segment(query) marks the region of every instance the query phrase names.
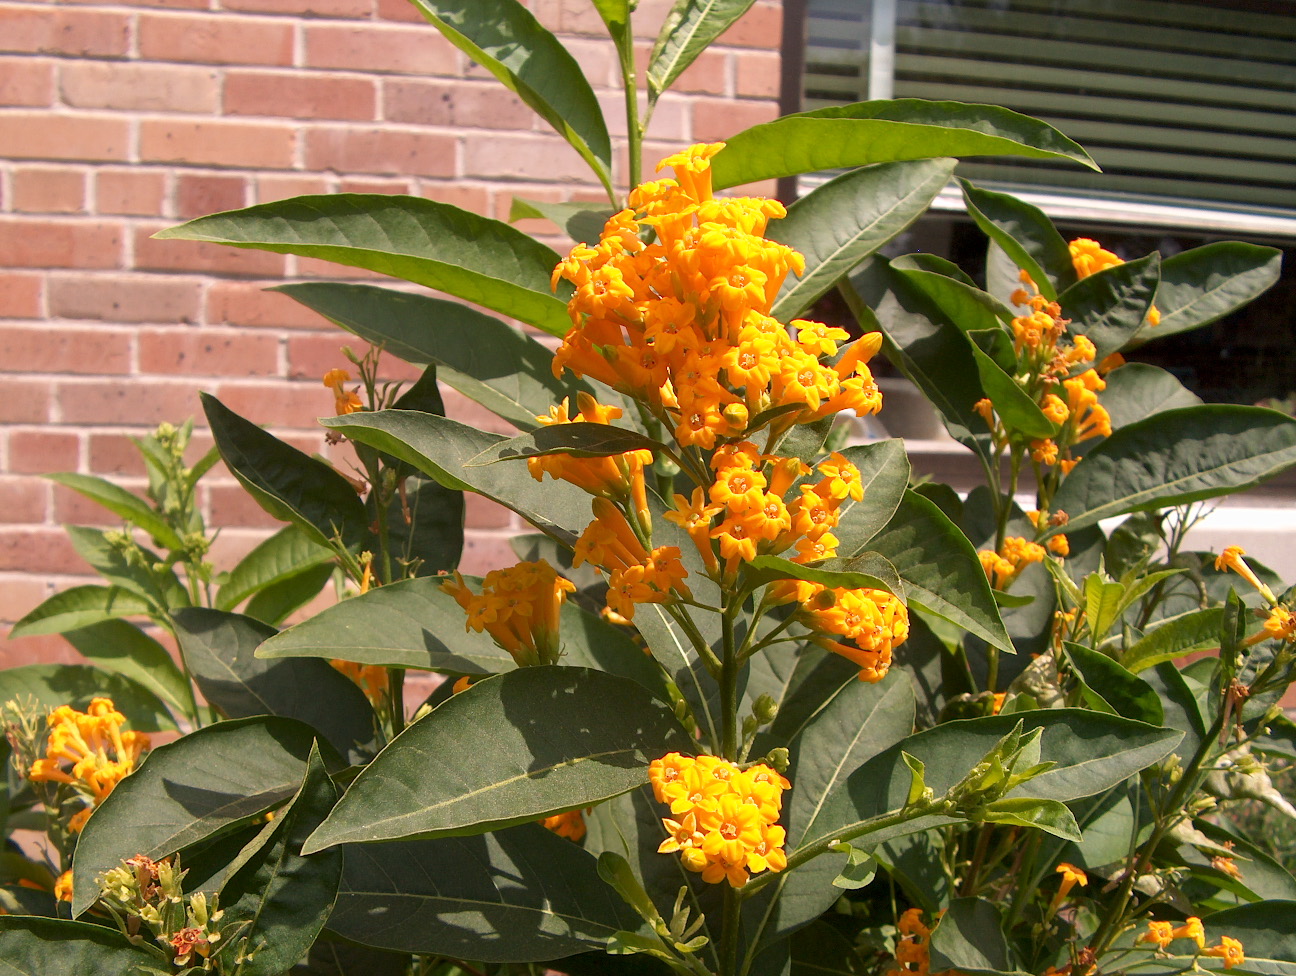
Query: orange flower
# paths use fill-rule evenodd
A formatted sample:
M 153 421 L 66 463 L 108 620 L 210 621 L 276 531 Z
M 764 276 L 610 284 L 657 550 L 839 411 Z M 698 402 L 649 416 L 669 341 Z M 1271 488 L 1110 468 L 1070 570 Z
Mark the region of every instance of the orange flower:
M 1078 238 L 1069 242 L 1069 249 L 1074 267 L 1078 278 L 1083 279 L 1096 272 L 1124 264 L 1123 260 L 1091 239 Z M 1154 304 L 1149 310 L 1147 320 L 1149 327 L 1156 327 L 1160 321 L 1160 313 Z
M 357 392 L 345 390 L 344 385 L 352 379 L 346 370 L 334 368 L 325 374 L 322 381 L 322 385 L 333 390 L 335 397 L 335 410 L 338 415 L 342 415 L 363 410 L 363 405 Z
M 534 562 L 521 562 L 510 568 L 490 571 L 483 581 L 481 594 L 472 593 L 458 572 L 440 584 L 468 614 L 465 629 L 488 632 L 497 644 L 510 653 L 519 666 L 557 663 L 561 653 L 559 643 L 559 611 L 568 594 L 575 591 L 575 585 L 560 575 L 544 559 Z
M 1173 929 L 1170 937 L 1175 940 L 1182 939 L 1192 939 L 1197 945 L 1199 950 L 1205 948 L 1205 935 L 1203 926 L 1199 917 L 1188 917 L 1184 924 Z
M 1244 947 L 1240 941 L 1232 937 L 1224 936 L 1221 940 L 1220 944 L 1203 949 L 1201 954 L 1224 959 L 1224 969 L 1230 969 L 1245 962 Z
M 544 818 L 540 822 L 545 828 L 558 835 L 575 842 L 582 840 L 587 831 L 582 810 L 576 809 Z
M 1087 886 L 1088 880 L 1085 872 L 1071 864 L 1064 862 L 1057 865 L 1056 872 L 1062 875 L 1061 883 L 1058 891 L 1053 897 L 1046 911 L 1046 917 L 1052 917 L 1066 900 L 1072 889 L 1078 885 L 1082 887 Z
M 1147 921 L 1147 931 L 1138 938 L 1137 943 L 1147 942 L 1155 943 L 1159 949 L 1165 950 L 1173 940 L 1173 924 L 1165 921 Z
M 1226 571 L 1231 569 L 1253 586 L 1271 605 L 1276 604 L 1277 600 L 1269 587 L 1262 582 L 1242 557 L 1246 551 L 1238 546 L 1229 546 L 1215 559 L 1214 568 L 1218 571 Z

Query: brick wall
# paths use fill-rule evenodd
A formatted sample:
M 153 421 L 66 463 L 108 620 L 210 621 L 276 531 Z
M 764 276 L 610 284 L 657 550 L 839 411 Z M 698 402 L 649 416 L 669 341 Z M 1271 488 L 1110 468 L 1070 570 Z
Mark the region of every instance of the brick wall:
M 187 218 L 300 194 L 341 191 L 414 193 L 505 220 L 513 194 L 545 200 L 600 198 L 578 157 L 516 99 L 444 40 L 403 0 L 138 0 L 54 3 L 1 1 L 0 6 L 0 370 L 0 632 L 53 591 L 84 581 L 87 571 L 64 538 L 61 523 L 113 525 L 101 510 L 39 477 L 42 472 L 81 470 L 139 489 L 143 472 L 128 439 L 159 423 L 201 414 L 196 393 L 204 389 L 306 451 L 327 452 L 315 418 L 332 410 L 319 378 L 328 368 L 346 365 L 337 349 L 349 338 L 265 285 L 287 278 L 341 277 L 330 264 L 266 253 L 150 239 L 154 231 Z M 762 0 L 685 75 L 657 109 L 646 152 L 650 160 L 693 141 L 713 141 L 776 115 L 781 15 L 780 0 Z M 541 22 L 562 35 L 614 119 L 619 102 L 614 53 L 588 0 L 529 0 Z M 226 569 L 274 526 L 221 469 L 212 475 L 201 499 L 209 525 L 223 529 L 212 558 Z M 517 528 L 506 511 L 471 502 L 465 568 L 475 573 L 508 560 L 505 541 Z M 60 639 L 28 638 L 3 645 L 0 667 L 36 659 L 73 660 L 76 654 Z M 670 0 L 643 0 L 636 15 L 645 56 Z M 501 431 L 502 424 L 450 392 L 450 414 Z M 391 377 L 412 379 L 414 371 L 388 358 Z M 530 221 L 522 229 L 544 235 L 550 226 Z

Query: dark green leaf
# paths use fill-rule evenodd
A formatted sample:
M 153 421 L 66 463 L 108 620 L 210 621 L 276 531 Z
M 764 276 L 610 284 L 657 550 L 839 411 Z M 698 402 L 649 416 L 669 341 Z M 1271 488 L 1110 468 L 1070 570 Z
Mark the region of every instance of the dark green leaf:
M 987 330 L 1004 332 L 1007 339 L 1006 324 L 1013 317 L 1011 311 L 990 295 L 971 284 L 945 273 L 943 268 L 933 262 L 930 254 L 919 253 L 899 256 L 890 262 L 892 270 L 920 291 L 949 322 L 965 333 Z M 1000 363 L 1008 369 L 1009 363 Z
M 367 524 L 364 507 L 351 483 L 326 464 L 299 451 L 226 408 L 217 398 L 204 393 L 201 398 L 217 446 L 227 466 L 263 509 L 276 518 L 293 523 L 320 546 L 332 546 L 338 539 L 344 547 L 355 549 L 361 544 Z
M 146 531 L 158 545 L 168 549 L 179 550 L 184 548 L 183 542 L 162 516 L 151 508 L 147 502 L 134 494 L 100 477 L 67 472 L 44 475 L 49 479 L 67 487 L 110 510 L 126 521 Z
M 255 594 L 248 602 L 245 609 L 247 616 L 276 627 L 290 615 L 304 606 L 316 597 L 333 576 L 334 567 L 329 564 L 311 566 L 304 571 L 268 585 Z
M 1102 519 L 1130 512 L 1173 506 L 1231 493 L 1254 485 L 1296 463 L 1296 420 L 1265 408 L 1228 405 L 1205 405 L 1167 411 L 1122 428 L 1085 456 L 1064 481 L 1053 501 L 1053 509 L 1069 513 L 1068 531 L 1096 523 Z
M 122 620 L 108 620 L 67 632 L 65 637 L 86 658 L 107 671 L 122 675 L 150 691 L 182 713 L 186 713 L 192 705 L 188 682 L 164 647 L 137 627 Z
M 423 198 L 380 194 L 338 194 L 300 197 L 201 218 L 157 233 L 158 238 L 204 241 L 318 258 L 374 271 L 437 289 L 560 335 L 570 327 L 564 297 L 554 297 L 549 278 L 560 257 L 551 249 L 504 223 Z
M 279 286 L 279 290 L 343 328 L 402 359 L 418 365 L 436 364 L 440 380 L 521 429 L 528 430 L 537 426 L 536 416 L 547 415 L 550 406 L 588 386 L 570 378 L 560 381 L 551 375 L 552 351 L 503 322 L 460 303 L 368 285 L 310 281 Z
M 1016 972 L 1002 930 L 1002 923 L 998 909 L 990 902 L 976 898 L 959 898 L 952 901 L 932 931 L 930 945 L 931 966 L 940 969 L 954 969 L 971 974 L 996 974 Z
M 1100 404 L 1109 412 L 1111 425 L 1114 430 L 1167 410 L 1199 405 L 1203 400 L 1184 387 L 1174 375 L 1158 367 L 1144 363 L 1130 362 L 1112 371 L 1106 377 L 1107 388 L 1100 393 Z
M 98 976 L 140 976 L 151 973 L 160 976 L 173 970 L 168 963 L 144 950 L 134 946 L 118 931 L 99 925 L 59 919 L 28 916 L 0 915 L 0 971 L 7 976 L 49 976 L 56 973 L 80 973 Z
M 220 903 L 228 924 L 245 921 L 251 924 L 237 936 L 256 953 L 241 969 L 242 976 L 279 976 L 305 955 L 332 913 L 343 868 L 343 852 L 338 849 L 303 858 L 299 852 L 304 841 L 330 811 L 338 794 L 317 751 L 312 749 L 301 790 L 266 828 L 270 839 L 226 881 L 220 892 Z
M 1045 214 L 1037 208 L 1008 194 L 987 190 L 959 179 L 968 213 L 978 226 L 1018 267 L 1028 273 L 1044 297 L 1054 300 L 1077 280 L 1068 245 Z
M 1051 438 L 1057 431 L 1057 426 L 1047 418 L 1035 400 L 1025 392 L 1012 376 L 1005 372 L 975 341 L 982 333 L 972 333 L 973 351 L 982 386 L 1002 421 L 1007 428 L 1032 438 Z M 989 335 L 998 336 L 1003 334 L 997 330 Z
M 708 46 L 744 14 L 753 4 L 754 0 L 676 0 L 662 26 L 649 59 L 646 75 L 650 97 L 655 101 Z
M 331 564 L 334 554 L 331 550 L 319 545 L 294 525 L 288 525 L 258 545 L 233 568 L 219 589 L 215 603 L 217 609 L 234 610 L 242 601 L 271 586 L 291 580 L 321 565 Z
M 1142 637 L 1125 650 L 1121 660 L 1122 665 L 1134 674 L 1165 661 L 1170 661 L 1194 650 L 1200 650 L 1217 643 L 1222 619 L 1222 610 L 1218 608 L 1207 608 L 1164 619 L 1146 631 Z
M 1068 159 L 1096 169 L 1090 157 L 1078 145 L 1044 122 L 995 106 L 901 98 L 858 103 L 787 116 L 747 129 L 728 139 L 726 147 L 713 159 L 713 184 L 720 189 L 764 179 L 899 160 L 986 155 L 1008 155 Z
M 1083 683 L 1106 701 L 1117 714 L 1153 725 L 1161 725 L 1165 717 L 1158 693 L 1146 682 L 1103 653 L 1076 643 L 1067 642 L 1064 647 L 1068 657 Z
M 483 835 L 346 847 L 343 879 L 329 929 L 348 939 L 378 948 L 487 961 L 540 961 L 602 946 L 617 930 L 638 928 L 639 920 L 597 873 L 595 858 L 579 846 L 533 823 Z
M 904 600 L 904 587 L 894 568 L 883 558 L 874 553 L 866 552 L 848 559 L 833 559 L 811 566 L 799 564 L 782 557 L 769 555 L 759 556 L 745 564 L 744 579 L 749 586 L 758 587 L 774 581 L 791 579 L 806 580 L 831 588 L 843 588 L 848 589 L 871 588 L 893 593 Z
M 39 705 L 51 710 L 65 704 L 84 711 L 94 697 L 109 697 L 135 730 L 150 732 L 175 729 L 175 722 L 163 702 L 150 690 L 121 674 L 114 674 L 90 665 L 34 664 L 0 670 L 0 702 L 34 698 Z
M 1267 900 L 1214 913 L 1203 920 L 1207 930 L 1214 937 L 1229 935 L 1242 942 L 1249 961 L 1253 959 L 1269 959 L 1296 963 L 1296 929 L 1291 928 L 1291 920 L 1296 910 L 1296 901 Z
M 388 542 L 393 558 L 405 565 L 420 559 L 416 576 L 429 576 L 454 570 L 459 564 L 464 542 L 465 501 L 463 492 L 443 486 L 434 480 L 418 475 L 410 475 L 404 480 L 405 494 L 394 497 L 388 509 Z M 371 540 L 370 551 L 379 552 L 377 537 Z M 404 517 L 407 511 L 410 519 L 408 525 Z
M 270 662 L 254 655 L 258 646 L 276 633 L 275 629 L 247 616 L 198 607 L 180 611 L 173 616 L 181 649 L 194 679 L 206 700 L 232 719 L 260 715 L 275 715 L 296 719 L 314 728 L 344 757 L 373 738 L 373 711 L 361 690 L 352 681 L 323 661 L 315 658 L 291 658 Z
M 526 667 L 475 683 L 408 728 L 357 777 L 330 816 L 304 848 L 307 853 L 342 843 L 479 833 L 537 819 L 604 800 L 646 783 L 648 762 L 673 749 L 689 750 L 694 745 L 676 722 L 669 707 L 635 682 L 595 670 L 557 666 Z M 493 730 L 488 740 L 480 736 L 482 729 Z M 471 742 L 472 762 L 464 761 Z
M 599 240 L 607 220 L 615 213 L 608 207 L 598 208 L 582 202 L 549 202 L 513 197 L 509 217 L 510 222 L 528 218 L 547 219 L 563 230 L 575 242 L 586 243 Z
M 1069 333 L 1086 335 L 1096 346 L 1095 362 L 1100 362 L 1108 355 L 1125 347 L 1145 321 L 1157 291 L 1160 279 L 1160 257 L 1154 254 L 1099 271 L 1077 282 L 1058 297 L 1064 315 L 1070 319 Z
M 413 0 L 414 4 L 443 35 L 518 96 L 557 131 L 581 155 L 611 194 L 611 143 L 598 100 L 573 56 L 518 0 Z
M 8 637 L 13 638 L 65 632 L 108 620 L 137 615 L 145 615 L 155 612 L 151 604 L 133 592 L 117 586 L 82 585 L 70 588 L 46 599 L 15 624 Z
M 635 431 L 607 424 L 581 422 L 540 427 L 533 431 L 494 444 L 466 463 L 465 468 L 554 454 L 568 454 L 574 457 L 605 457 L 637 450 L 661 451 L 663 445 Z
M 589 520 L 589 494 L 566 482 L 536 482 L 521 465 L 468 465 L 471 460 L 506 439 L 442 417 L 408 411 L 387 410 L 375 413 L 363 412 L 332 418 L 325 425 L 411 464 L 448 488 L 475 491 L 511 508 L 547 534 L 573 541 Z
M 96 810 L 80 836 L 75 862 L 73 915 L 81 915 L 98 896 L 94 878 L 137 852 L 156 859 L 260 817 L 296 794 L 305 775 L 307 758 L 315 741 L 315 732 L 305 724 L 281 717 L 258 717 L 217 723 L 155 748 L 136 772 L 122 781 Z
M 932 200 L 948 181 L 956 161 L 949 158 L 885 163 L 848 172 L 812 190 L 789 208 L 786 218 L 772 222 L 766 235 L 804 254 L 806 266 L 802 276 L 788 275 L 770 314 L 784 322 L 800 316 L 861 261 L 904 230 L 926 210 Z
M 326 930 L 311 948 L 307 959 L 290 970 L 289 976 L 376 976 L 407 976 L 409 957 L 407 953 L 388 952 L 342 941 Z
M 869 542 L 869 546 L 890 561 L 904 582 L 908 602 L 956 624 L 1002 650 L 1013 653 L 1013 647 L 1001 619 L 988 582 L 972 545 L 958 528 L 929 500 L 911 491 L 906 491 L 902 502 L 890 522 Z
M 1278 249 L 1239 242 L 1215 242 L 1177 254 L 1163 261 L 1157 301 L 1162 320 L 1155 328 L 1146 326 L 1136 338 L 1139 343 L 1158 339 L 1208 324 L 1250 302 L 1276 283 L 1280 276 L 1282 255 Z

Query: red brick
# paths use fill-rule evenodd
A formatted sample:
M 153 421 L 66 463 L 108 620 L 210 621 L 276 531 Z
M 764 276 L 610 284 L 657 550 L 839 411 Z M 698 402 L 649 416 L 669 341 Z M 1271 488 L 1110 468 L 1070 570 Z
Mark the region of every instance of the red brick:
M 41 316 L 42 276 L 34 274 L 18 272 L 0 272 L 0 318 L 36 318 Z
M 142 475 L 146 473 L 146 467 L 135 445 L 127 434 L 91 434 L 88 438 L 88 452 L 89 471 L 99 475 Z
M 129 136 L 129 122 L 123 118 L 70 114 L 6 113 L 0 116 L 0 156 L 12 159 L 41 159 L 87 161 L 124 161 L 128 158 Z
M 171 323 L 196 321 L 201 303 L 199 282 L 149 276 L 102 276 L 74 274 L 50 278 L 49 287 L 50 314 L 55 317 L 128 323 L 149 322 Z
M 357 373 L 347 362 L 341 351 L 342 346 L 348 346 L 360 356 L 370 347 L 364 340 L 337 330 L 332 333 L 317 335 L 293 335 L 288 338 L 288 378 L 296 380 L 318 380 L 329 370 L 335 368 L 347 369 L 354 377 Z M 413 382 L 421 376 L 423 370 L 388 353 L 381 356 L 379 363 L 379 380 Z
M 240 176 L 182 173 L 176 179 L 175 200 L 176 217 L 187 219 L 244 207 L 247 203 L 247 178 Z
M 390 194 L 405 195 L 410 194 L 412 189 L 411 180 L 405 179 L 388 179 L 384 180 L 376 179 L 353 179 L 341 179 L 338 190 L 342 193 L 371 194 Z
M 377 15 L 379 19 L 415 23 L 427 23 L 420 10 L 407 0 L 377 0 Z
M 745 51 L 737 54 L 736 84 L 735 93 L 741 97 L 752 97 L 776 99 L 780 92 L 782 59 L 777 51 L 762 52 L 754 51 Z
M 367 18 L 372 14 L 373 0 L 222 0 L 222 9 L 261 12 L 271 14 L 316 17 Z
M 593 4 L 583 0 L 561 0 L 559 14 L 562 33 L 593 35 L 600 38 L 606 37 L 607 29 Z
M 717 95 L 728 94 L 729 56 L 722 52 L 708 50 L 702 52 L 690 67 L 684 71 L 670 89 L 680 93 L 695 93 Z
M 269 530 L 232 528 L 221 531 L 215 540 L 206 559 L 213 564 L 218 571 L 227 571 L 231 569 L 258 545 L 272 534 Z
M 325 321 L 318 314 L 283 294 L 266 290 L 267 284 L 226 281 L 216 281 L 210 287 L 207 294 L 207 310 L 206 321 L 210 324 L 221 324 L 277 328 L 299 328 L 319 330 Z
M 635 11 L 634 22 L 635 34 L 637 38 L 652 40 L 657 37 L 668 13 L 676 5 L 675 0 L 641 0 Z
M 192 380 L 177 381 L 159 377 L 150 379 L 149 383 L 113 381 L 65 379 L 57 382 L 56 390 L 63 422 L 96 426 L 117 426 L 125 424 L 154 426 L 163 422 L 177 423 L 189 417 L 202 415 L 197 394 L 201 384 Z
M 285 256 L 276 253 L 210 243 L 168 239 L 153 239 L 151 235 L 160 228 L 154 227 L 135 228 L 134 245 L 134 265 L 137 269 L 204 272 L 258 276 L 282 276 L 286 266 Z
M 303 195 L 313 195 L 326 193 L 330 191 L 329 181 L 322 177 L 272 174 L 257 174 L 256 179 L 256 203 L 265 203 Z
M 484 575 L 491 570 L 503 568 L 517 563 L 517 557 L 510 545 L 510 533 L 497 532 L 493 533 L 477 532 L 466 537 L 459 569 L 465 574 Z
M 129 16 L 125 14 L 91 10 L 79 10 L 40 5 L 0 7 L 0 50 L 29 53 L 52 53 L 83 57 L 123 56 L 127 54 L 129 42 Z
M 137 170 L 115 170 L 99 169 L 95 175 L 95 209 L 102 214 L 157 216 L 163 212 L 166 189 L 166 174 L 159 171 Z
M 20 212 L 39 213 L 76 213 L 84 210 L 86 198 L 86 174 L 83 170 L 65 167 L 28 166 L 15 168 L 12 175 L 12 199 L 13 209 Z
M 758 48 L 774 51 L 780 50 L 782 36 L 783 14 L 781 2 L 757 3 L 727 31 L 716 40 L 718 45 Z
M 0 218 L 0 266 L 108 268 L 119 267 L 122 257 L 122 228 L 116 224 L 97 221 L 44 220 L 32 218 Z
M 45 521 L 47 510 L 47 502 L 49 495 L 49 484 L 40 478 L 31 476 L 16 476 L 8 477 L 0 476 L 0 524 L 37 524 Z
M 485 186 L 468 184 L 461 181 L 441 182 L 421 180 L 419 187 L 420 196 L 484 215 L 490 213 L 490 192 Z
M 168 9 L 189 10 L 211 10 L 214 6 L 212 0 L 131 0 L 130 7 L 152 7 Z M 71 4 L 100 5 L 103 0 L 60 0 L 60 2 Z
M 2 415 L 6 423 L 45 423 L 51 421 L 54 398 L 53 384 L 49 379 L 23 377 L 11 374 L 5 378 L 6 399 Z
M 35 572 L 79 574 L 90 573 L 89 568 L 75 551 L 62 528 L 51 526 L 26 526 L 22 527 L 0 526 L 0 570 L 16 570 Z
M 231 70 L 226 77 L 224 100 L 225 114 L 300 118 L 372 121 L 376 116 L 377 97 L 375 82 L 369 79 L 337 77 L 319 73 L 299 74 Z
M 287 22 L 238 16 L 145 13 L 139 16 L 139 50 L 141 59 L 220 64 L 256 64 L 287 65 L 293 62 L 293 25 Z
M 513 514 L 511 510 L 476 493 L 465 492 L 465 527 L 469 529 L 508 528 L 513 522 Z
M 7 458 L 9 471 L 18 474 L 38 474 L 59 471 L 75 471 L 79 467 L 80 437 L 75 433 L 48 428 L 14 430 L 9 433 Z
M 128 332 L 98 328 L 78 328 L 61 324 L 46 324 L 38 326 L 0 326 L 0 358 L 13 372 L 40 372 L 122 374 L 130 372 L 130 337 Z
M 249 334 L 240 330 L 198 329 L 174 329 L 140 330 L 138 337 L 139 348 L 138 359 L 140 372 L 174 375 L 231 376 L 258 376 L 275 375 L 278 371 L 278 338 L 263 334 Z
M 412 130 L 396 130 L 388 128 L 330 128 L 310 129 L 306 135 L 306 165 L 308 169 L 353 173 L 384 173 L 437 176 L 454 176 L 456 138 L 448 135 Z
M 459 75 L 461 59 L 459 51 L 428 24 L 417 27 L 339 25 L 306 25 L 306 67 L 351 69 L 376 73 Z
M 772 101 L 736 101 L 716 99 L 699 99 L 693 103 L 693 124 L 692 131 L 694 140 L 700 142 L 722 141 L 736 133 L 754 125 L 773 120 L 778 114 L 778 105 Z
M 475 135 L 465 141 L 464 171 L 475 176 L 523 180 L 595 182 L 596 178 L 578 154 L 561 137 L 538 134 L 492 134 Z
M 219 77 L 215 70 L 197 67 L 142 63 L 87 62 L 65 62 L 60 68 L 60 92 L 65 103 L 75 108 L 106 108 L 128 110 L 189 112 L 205 114 L 217 111 L 219 104 Z
M 4 101 L 7 106 L 14 107 L 22 106 L 41 107 L 52 105 L 54 90 L 54 62 L 27 58 L 0 58 L 0 91 L 4 91 Z
M 295 142 L 294 132 L 291 127 L 262 123 L 218 120 L 204 121 L 146 120 L 140 123 L 140 158 L 147 162 L 174 162 L 206 165 L 286 169 L 292 167 Z
M 392 121 L 423 125 L 448 125 L 499 129 L 528 130 L 538 116 L 519 98 L 497 83 L 443 82 L 429 82 L 401 79 L 388 79 L 384 86 L 384 116 Z
M 202 486 L 206 504 L 203 506 L 211 525 L 222 527 L 250 527 L 276 529 L 284 524 L 264 511 L 239 483 L 212 483 Z
M 217 395 L 226 406 L 243 416 L 260 424 L 271 424 L 300 429 L 316 428 L 318 418 L 333 415 L 332 395 L 317 381 L 306 383 L 268 382 L 221 383 Z
M 585 77 L 596 90 L 606 88 L 617 88 L 621 85 L 619 64 L 613 48 L 606 40 L 582 39 L 564 39 L 564 45 L 577 63 Z M 492 77 L 483 69 L 477 68 L 470 72 L 471 76 L 486 79 Z
M 110 510 L 61 485 L 53 485 L 54 502 L 53 521 L 61 525 L 85 525 L 108 528 L 120 528 L 123 523 L 122 518 Z M 142 480 L 134 482 L 124 482 L 119 478 L 115 478 L 113 483 L 141 497 L 146 482 Z
M 20 619 L 51 595 L 53 590 L 47 583 L 16 575 L 6 575 L 0 578 L 0 622 L 13 623 Z

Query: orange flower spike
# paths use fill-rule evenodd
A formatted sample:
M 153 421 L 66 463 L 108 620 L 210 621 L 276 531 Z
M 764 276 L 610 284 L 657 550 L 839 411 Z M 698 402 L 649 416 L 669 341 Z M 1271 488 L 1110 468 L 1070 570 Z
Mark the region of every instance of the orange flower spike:
M 1173 924 L 1165 921 L 1147 921 L 1147 931 L 1135 941 L 1139 943 L 1147 942 L 1156 944 L 1157 948 L 1163 950 L 1167 948 L 1173 940 Z
M 849 333 L 842 329 L 828 326 L 822 323 L 800 319 L 791 320 L 790 326 L 796 331 L 798 345 L 808 353 L 817 357 L 831 357 L 837 355 L 837 344 L 849 339 Z
M 1087 875 L 1083 871 L 1071 864 L 1064 862 L 1057 865 L 1056 872 L 1063 876 L 1058 891 L 1053 897 L 1045 914 L 1048 919 L 1052 917 L 1066 900 L 1072 889 L 1077 886 L 1086 887 L 1088 883 Z
M 1184 924 L 1173 929 L 1171 933 L 1172 940 L 1187 939 L 1194 941 L 1200 950 L 1205 949 L 1205 935 L 1203 926 L 1199 917 L 1194 916 L 1188 918 Z
M 1233 937 L 1222 936 L 1220 944 L 1202 949 L 1202 955 L 1220 958 L 1224 959 L 1224 968 L 1228 970 L 1245 963 L 1244 947 L 1241 942 Z
M 1277 599 L 1270 588 L 1260 580 L 1242 557 L 1246 551 L 1238 546 L 1228 546 L 1215 560 L 1214 566 L 1217 571 L 1226 571 L 1231 569 L 1253 586 L 1272 605 L 1276 605 Z

